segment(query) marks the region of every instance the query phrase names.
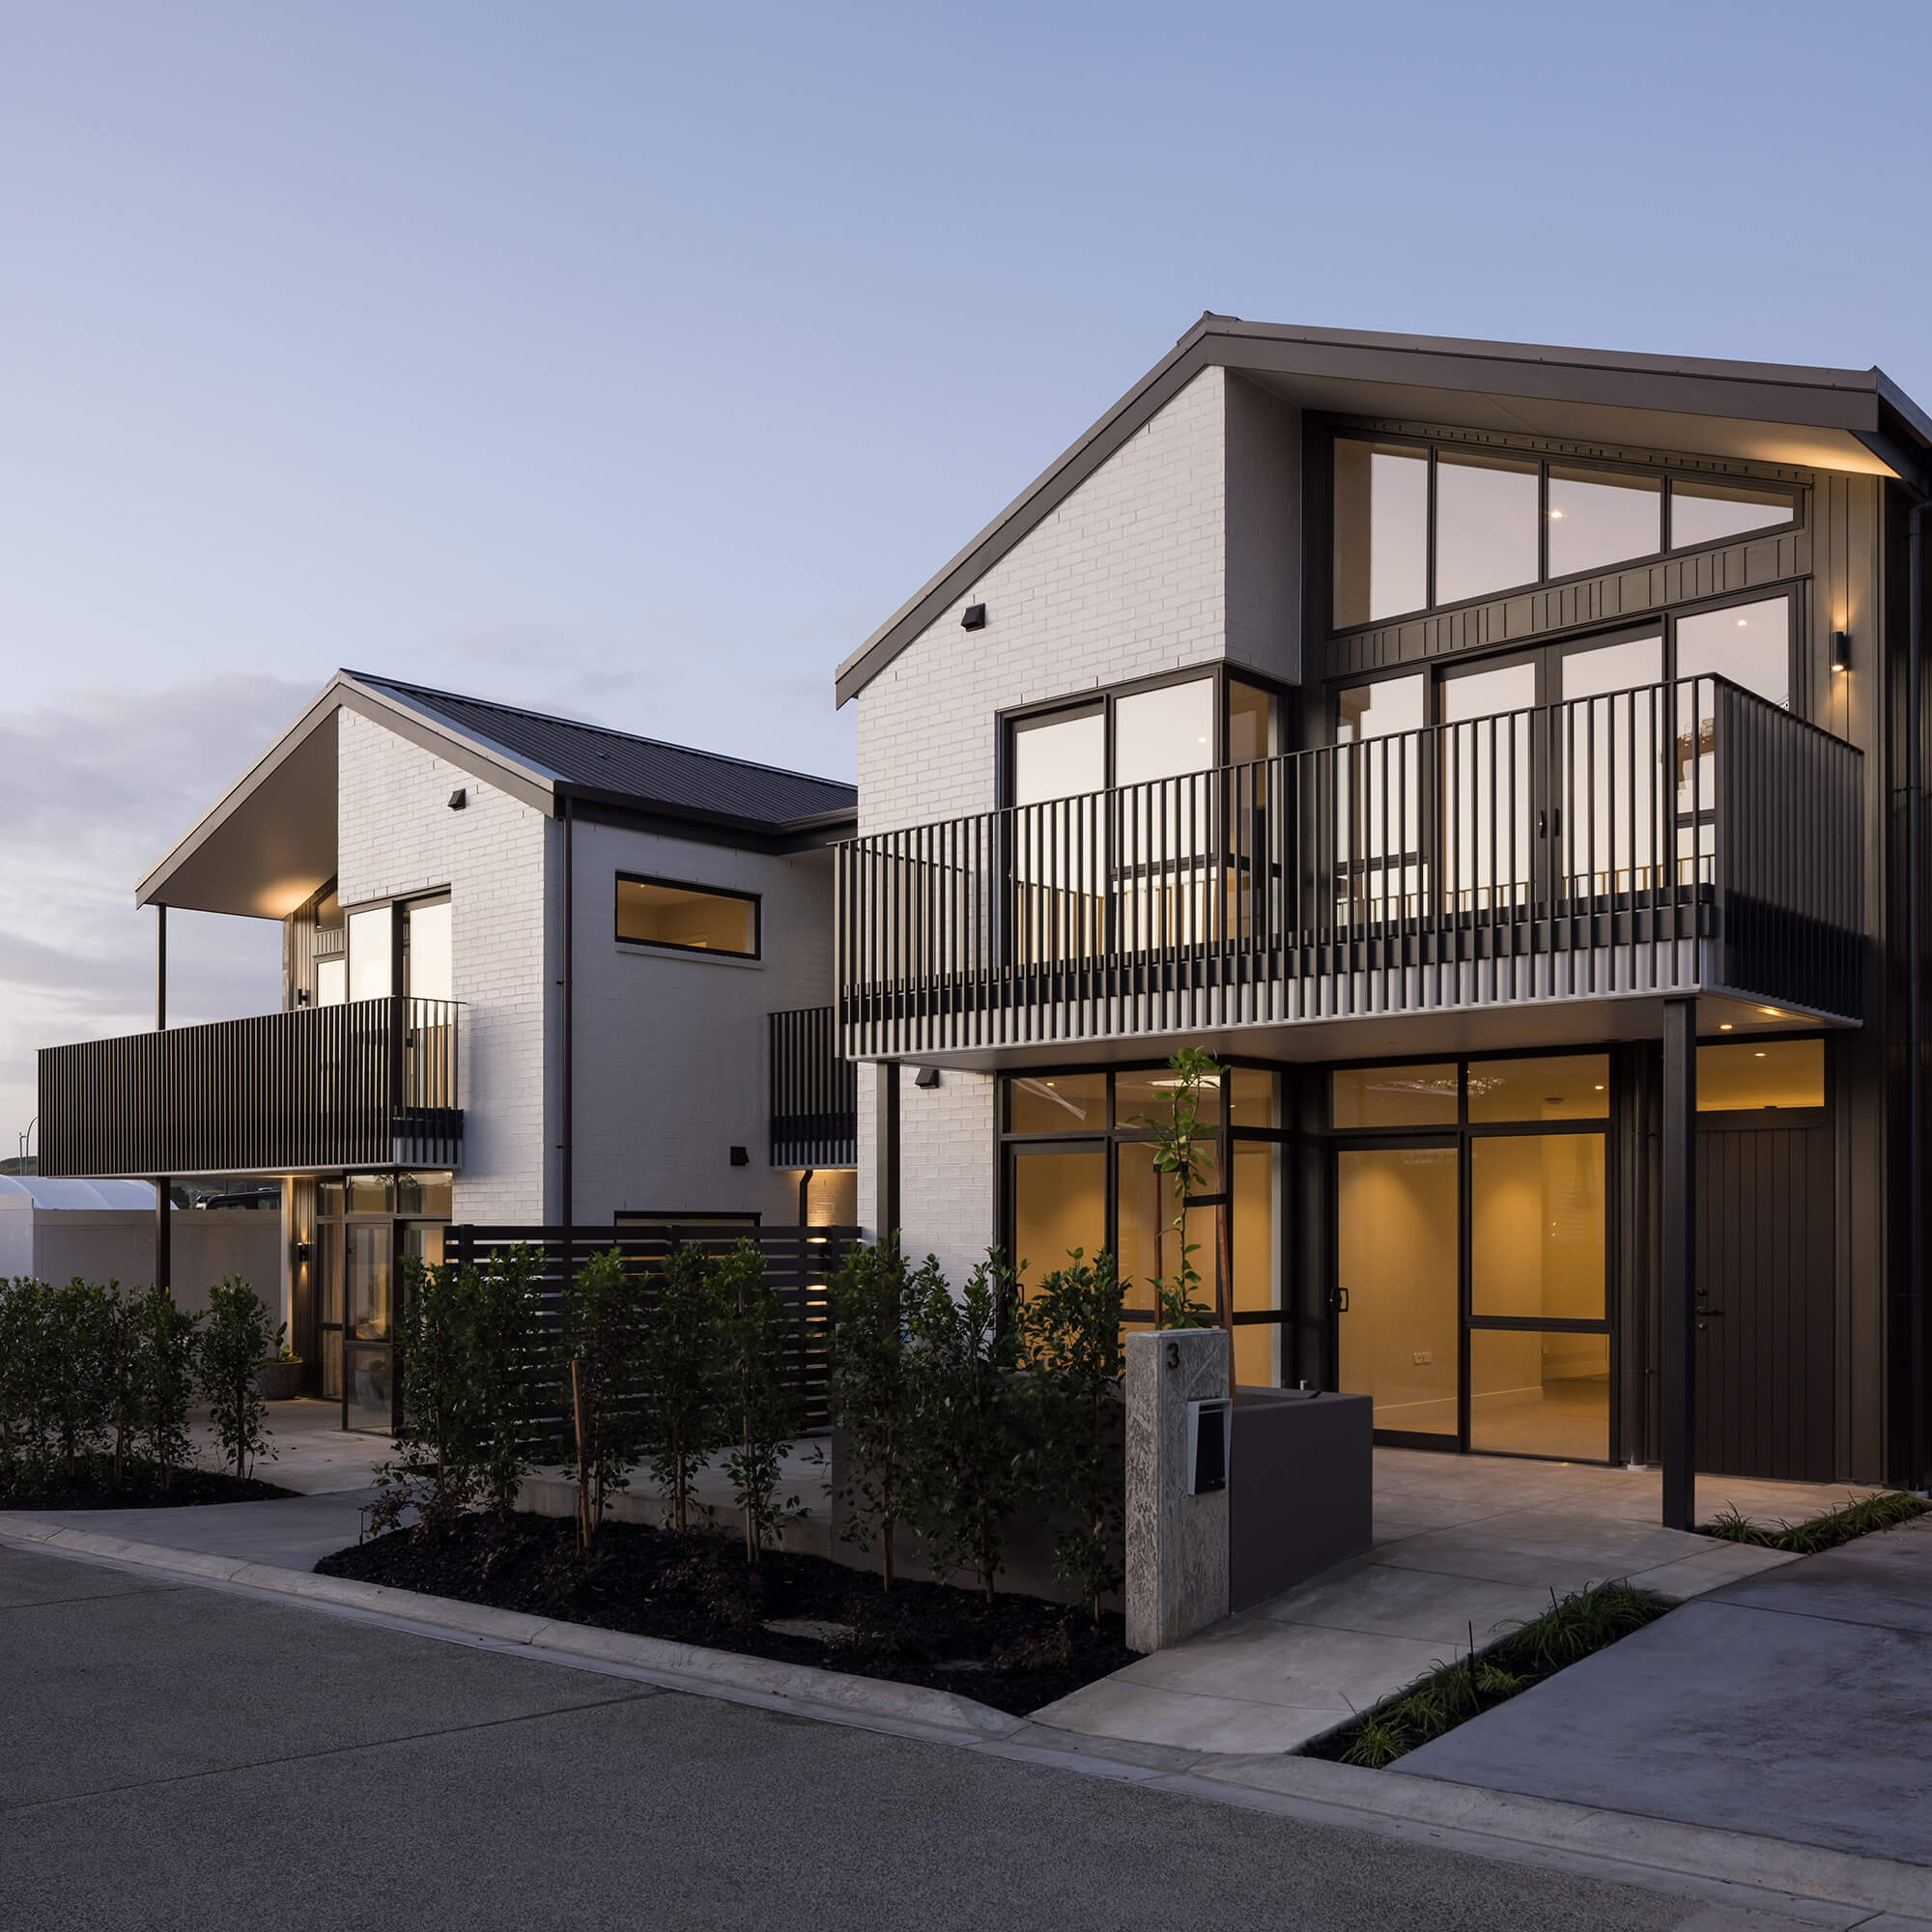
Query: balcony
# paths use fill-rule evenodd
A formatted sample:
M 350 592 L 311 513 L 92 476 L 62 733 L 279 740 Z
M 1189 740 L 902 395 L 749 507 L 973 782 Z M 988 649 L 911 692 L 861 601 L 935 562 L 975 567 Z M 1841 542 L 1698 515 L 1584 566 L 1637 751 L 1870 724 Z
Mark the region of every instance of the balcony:
M 325 1170 L 356 1167 L 452 1167 L 460 1163 L 463 1122 L 458 1092 L 458 1007 L 452 1002 L 384 998 L 43 1049 L 38 1059 L 43 1174 L 96 1177 Z
M 1861 1001 L 1861 757 L 1857 750 L 1723 679 L 1705 677 L 1483 718 L 854 839 L 838 847 L 838 1020 L 841 1050 L 855 1058 L 929 1058 L 970 1067 L 1043 1047 L 1166 1034 L 1317 1027 L 1338 1050 L 1350 1050 L 1349 1022 L 1690 993 L 1750 1001 L 1856 1024 Z M 1278 1031 L 1265 1050 L 1295 1054 L 1294 1039 Z
M 854 1065 L 838 1056 L 835 1009 L 829 1006 L 772 1013 L 770 1019 L 770 1164 L 776 1169 L 851 1168 L 857 1164 L 857 1071 Z

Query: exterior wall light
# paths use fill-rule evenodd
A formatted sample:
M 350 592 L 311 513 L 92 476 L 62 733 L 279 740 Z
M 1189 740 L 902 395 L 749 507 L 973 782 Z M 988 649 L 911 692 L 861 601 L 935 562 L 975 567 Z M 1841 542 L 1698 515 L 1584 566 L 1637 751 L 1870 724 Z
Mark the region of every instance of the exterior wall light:
M 915 1080 L 915 1087 L 921 1089 L 937 1089 L 940 1084 L 940 1068 L 933 1066 L 925 1066 L 918 1069 Z
M 749 1155 L 746 1146 L 732 1145 L 729 1150 L 729 1164 L 734 1167 L 745 1167 L 749 1165 Z
M 984 629 L 987 620 L 986 606 L 982 603 L 967 606 L 961 617 L 961 628 L 970 631 Z
M 1834 672 L 1848 670 L 1850 667 L 1850 636 L 1848 631 L 1836 630 L 1832 633 L 1832 668 Z
M 461 810 L 467 808 L 467 790 L 463 788 L 458 788 L 450 794 L 447 802 L 449 810 Z

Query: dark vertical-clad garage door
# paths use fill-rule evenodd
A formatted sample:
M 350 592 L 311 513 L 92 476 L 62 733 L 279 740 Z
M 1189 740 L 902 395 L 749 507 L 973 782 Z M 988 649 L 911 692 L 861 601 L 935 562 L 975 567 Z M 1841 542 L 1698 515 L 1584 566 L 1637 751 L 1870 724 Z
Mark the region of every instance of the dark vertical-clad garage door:
M 1702 1117 L 1698 1134 L 1698 1287 L 1706 1316 L 1701 1324 L 1697 1403 L 1697 1467 L 1710 1472 L 1774 1479 L 1830 1481 L 1833 1477 L 1833 1139 L 1823 1110 L 1807 1111 L 1771 1126 L 1762 1114 Z

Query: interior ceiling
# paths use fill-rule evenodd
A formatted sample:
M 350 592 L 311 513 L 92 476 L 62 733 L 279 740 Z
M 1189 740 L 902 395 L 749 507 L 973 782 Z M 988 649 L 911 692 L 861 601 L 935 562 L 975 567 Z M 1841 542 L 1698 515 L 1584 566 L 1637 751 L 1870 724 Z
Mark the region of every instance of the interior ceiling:
M 1238 370 L 1247 379 L 1303 408 L 1342 415 L 1391 417 L 1594 444 L 1737 459 L 1890 477 L 1896 473 L 1848 430 L 1824 426 L 1780 424 L 1736 418 L 1323 377 L 1292 376 L 1258 370 Z
M 333 876 L 337 866 L 337 712 L 331 709 L 270 765 L 246 777 L 189 837 L 167 875 L 145 895 L 144 901 L 181 908 L 278 920 L 293 912 Z

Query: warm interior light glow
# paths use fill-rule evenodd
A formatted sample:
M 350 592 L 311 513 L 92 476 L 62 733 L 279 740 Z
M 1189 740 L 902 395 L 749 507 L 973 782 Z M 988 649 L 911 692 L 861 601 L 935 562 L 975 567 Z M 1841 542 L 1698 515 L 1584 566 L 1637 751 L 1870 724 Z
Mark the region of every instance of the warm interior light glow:
M 1720 1023 L 1719 1031 L 1729 1031 L 1733 1030 L 1732 1023 Z

